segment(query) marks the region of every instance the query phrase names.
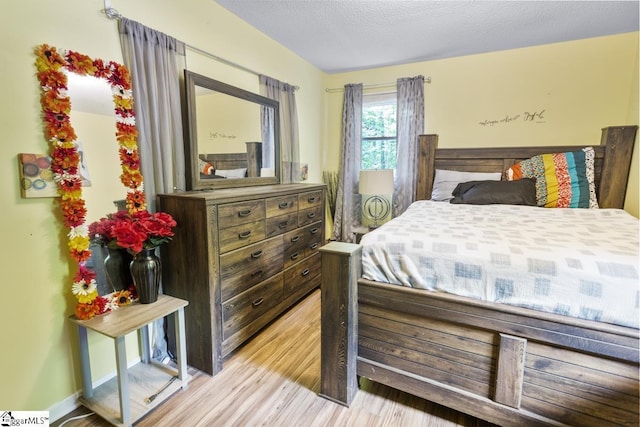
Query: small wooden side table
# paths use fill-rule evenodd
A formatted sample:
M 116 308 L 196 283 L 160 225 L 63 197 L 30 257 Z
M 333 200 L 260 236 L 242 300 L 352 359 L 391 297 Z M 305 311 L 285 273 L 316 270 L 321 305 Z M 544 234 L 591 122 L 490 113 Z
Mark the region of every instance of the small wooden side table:
M 151 304 L 134 304 L 120 308 L 110 313 L 87 320 L 80 320 L 71 315 L 70 320 L 76 324 L 78 331 L 83 393 L 79 400 L 85 406 L 112 424 L 118 426 L 130 426 L 161 403 L 178 389 L 186 387 L 190 378 L 187 373 L 184 307 L 188 305 L 187 301 L 166 295 L 159 295 L 158 300 Z M 114 340 L 116 359 L 117 376 L 94 389 L 91 376 L 90 359 L 87 337 L 88 328 Z M 149 334 L 148 325 L 164 316 L 172 316 L 175 323 L 176 336 L 177 370 L 171 367 L 155 361 L 150 356 Z M 126 353 L 125 335 L 137 330 L 142 352 L 141 362 L 128 369 Z
M 355 234 L 356 240 L 356 244 L 359 244 L 361 240 L 364 235 L 371 231 L 369 227 L 364 226 L 360 226 L 352 229 Z

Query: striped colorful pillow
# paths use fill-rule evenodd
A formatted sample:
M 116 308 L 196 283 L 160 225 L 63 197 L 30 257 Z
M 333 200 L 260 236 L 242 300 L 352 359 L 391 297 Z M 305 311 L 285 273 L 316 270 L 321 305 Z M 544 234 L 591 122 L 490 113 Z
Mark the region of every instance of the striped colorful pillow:
M 506 173 L 507 180 L 515 180 L 523 178 L 536 178 L 536 197 L 538 206 L 553 208 L 598 208 L 598 204 L 595 191 L 594 172 L 594 163 L 595 153 L 593 147 L 588 147 L 581 150 L 570 152 L 538 155 L 513 165 Z

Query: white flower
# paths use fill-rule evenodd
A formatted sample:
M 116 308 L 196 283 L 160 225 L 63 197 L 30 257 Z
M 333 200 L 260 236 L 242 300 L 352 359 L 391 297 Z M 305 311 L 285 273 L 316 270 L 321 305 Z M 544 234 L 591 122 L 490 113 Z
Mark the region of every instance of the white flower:
M 76 237 L 84 237 L 88 236 L 88 227 L 86 224 L 82 224 L 76 227 L 71 227 L 68 234 L 69 239 L 72 239 Z
M 135 126 L 135 117 L 133 116 L 131 116 L 124 118 L 120 116 L 117 116 L 117 121 L 121 123 L 133 126 Z
M 97 286 L 95 280 L 91 280 L 91 282 L 87 284 L 84 280 L 82 280 L 73 283 L 72 288 L 72 293 L 77 296 L 78 295 L 82 295 L 84 296 L 89 295 L 95 292 Z

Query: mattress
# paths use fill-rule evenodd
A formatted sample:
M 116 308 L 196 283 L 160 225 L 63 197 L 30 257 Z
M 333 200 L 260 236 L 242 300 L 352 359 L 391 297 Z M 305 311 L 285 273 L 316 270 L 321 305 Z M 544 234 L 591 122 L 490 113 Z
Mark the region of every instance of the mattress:
M 445 202 L 419 201 L 413 203 L 405 213 L 362 237 L 363 278 L 375 281 L 442 292 L 585 319 L 639 328 L 639 220 L 621 209 L 554 209 L 526 206 L 504 205 L 458 205 Z

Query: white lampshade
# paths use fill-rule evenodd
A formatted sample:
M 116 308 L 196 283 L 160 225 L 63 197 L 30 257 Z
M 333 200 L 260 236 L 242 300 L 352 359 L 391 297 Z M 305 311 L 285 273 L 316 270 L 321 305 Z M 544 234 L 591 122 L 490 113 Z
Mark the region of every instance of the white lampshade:
M 393 194 L 394 190 L 394 175 L 392 169 L 386 169 L 382 170 L 361 170 L 359 176 L 359 193 L 367 195 L 380 195 Z

